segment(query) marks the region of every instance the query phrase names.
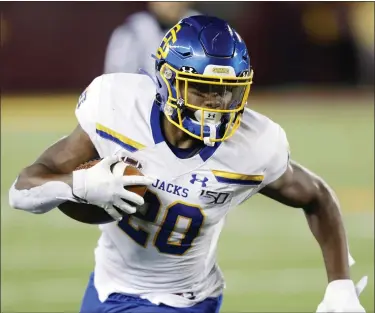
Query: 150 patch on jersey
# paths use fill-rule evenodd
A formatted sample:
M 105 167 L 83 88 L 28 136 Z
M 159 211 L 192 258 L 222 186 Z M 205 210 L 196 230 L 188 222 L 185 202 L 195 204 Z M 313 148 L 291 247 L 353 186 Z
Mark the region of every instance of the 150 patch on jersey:
M 206 190 L 201 190 L 200 199 L 203 203 L 208 204 L 216 204 L 220 205 L 225 203 L 228 199 L 230 195 L 230 193 L 226 192 L 217 192 Z

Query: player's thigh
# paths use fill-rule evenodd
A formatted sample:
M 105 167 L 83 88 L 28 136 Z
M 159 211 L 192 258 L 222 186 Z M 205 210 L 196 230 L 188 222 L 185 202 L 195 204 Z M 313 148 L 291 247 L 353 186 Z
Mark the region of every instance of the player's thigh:
M 103 302 L 99 301 L 98 293 L 94 285 L 94 274 L 91 274 L 86 290 L 81 303 L 80 313 L 178 313 L 173 311 L 169 312 L 174 308 L 169 308 L 158 306 L 153 304 L 147 300 L 132 296 L 121 294 L 112 294 Z
M 164 305 L 155 305 L 147 300 L 136 297 L 118 294 L 113 294 L 103 303 L 99 300 L 97 291 L 94 285 L 94 274 L 91 274 L 88 285 L 87 287 L 81 304 L 80 313 L 136 313 L 219 313 L 222 301 L 222 296 L 215 298 L 209 298 L 191 307 L 185 308 L 177 308 Z
M 130 297 L 125 295 L 119 294 L 114 294 L 110 295 L 106 301 L 102 302 L 99 299 L 97 291 L 94 285 L 94 274 L 91 274 L 86 290 L 81 303 L 80 313 L 128 313 L 132 312 L 136 313 L 141 312 L 147 312 L 145 311 L 139 311 L 139 308 L 143 306 L 142 302 L 146 300 L 144 300 L 137 297 Z
M 99 300 L 97 291 L 94 285 L 94 277 L 93 272 L 90 276 L 89 281 L 84 294 L 81 304 L 80 313 L 101 313 L 103 312 L 102 307 L 103 304 Z
M 155 305 L 147 301 L 142 303 L 138 303 L 138 305 L 128 312 L 135 313 L 219 313 L 220 308 L 222 300 L 222 296 L 216 298 L 210 298 L 203 301 L 191 307 L 181 308 L 171 307 L 163 304 Z

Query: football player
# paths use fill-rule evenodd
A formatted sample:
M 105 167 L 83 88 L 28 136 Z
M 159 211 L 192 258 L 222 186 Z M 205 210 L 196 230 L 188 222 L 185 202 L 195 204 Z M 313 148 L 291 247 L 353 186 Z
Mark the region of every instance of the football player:
M 321 247 L 329 282 L 323 300 L 318 307 L 318 312 L 365 312 L 358 297 L 366 284 L 366 279 L 361 280 L 359 286 L 354 284 L 349 274 L 350 258 L 345 231 L 337 198 L 329 186 L 319 177 L 290 159 L 289 145 L 284 130 L 276 123 L 256 112 L 245 107 L 252 82 L 253 74 L 246 45 L 238 33 L 222 19 L 205 16 L 194 16 L 183 19 L 167 33 L 155 55 L 156 76 L 123 73 L 103 75 L 95 79 L 80 98 L 76 110 L 78 125 L 72 133 L 51 146 L 30 166 L 22 170 L 10 190 L 10 205 L 16 208 L 34 213 L 46 213 L 66 200 L 83 201 L 101 207 L 113 217 L 114 222 L 100 225 L 102 233 L 95 251 L 95 266 L 82 302 L 80 312 L 207 313 L 219 312 L 225 282 L 215 259 L 217 243 L 227 215 L 232 209 L 257 193 L 264 195 L 289 206 L 303 209 L 312 232 Z M 125 156 L 140 161 L 144 175 L 119 177 L 112 173 L 111 166 Z M 149 189 L 144 198 L 123 188 L 130 185 L 146 185 Z M 75 170 L 78 165 L 98 157 L 103 159 L 90 169 Z

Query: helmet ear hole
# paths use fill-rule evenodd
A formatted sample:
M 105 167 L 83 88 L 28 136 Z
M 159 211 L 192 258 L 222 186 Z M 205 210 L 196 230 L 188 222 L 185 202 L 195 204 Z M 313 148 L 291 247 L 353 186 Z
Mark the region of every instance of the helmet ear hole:
M 159 59 L 161 60 L 156 60 L 155 63 L 155 69 L 156 71 L 160 71 L 161 68 L 165 62 L 165 60 L 163 59 Z
M 162 85 L 158 77 L 156 77 L 157 85 L 158 83 L 159 88 L 162 88 Z
M 157 103 L 160 104 L 161 104 L 162 100 L 162 98 L 160 94 L 158 92 L 155 97 Z

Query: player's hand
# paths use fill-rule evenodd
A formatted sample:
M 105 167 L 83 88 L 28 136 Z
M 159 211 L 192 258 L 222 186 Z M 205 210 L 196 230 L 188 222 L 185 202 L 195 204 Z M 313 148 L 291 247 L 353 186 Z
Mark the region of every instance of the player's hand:
M 366 311 L 360 303 L 359 298 L 360 293 L 363 291 L 367 284 L 367 276 L 364 276 L 355 286 L 352 280 L 339 280 L 333 281 L 327 286 L 323 301 L 319 305 L 316 312 L 318 313 L 329 312 L 342 312 L 365 313 Z
M 130 176 L 114 175 L 111 170 L 111 165 L 121 161 L 120 156 L 111 156 L 105 158 L 91 168 L 79 170 L 73 172 L 73 191 L 74 195 L 90 204 L 96 205 L 102 208 L 116 220 L 121 220 L 122 216 L 117 208 L 128 214 L 132 214 L 136 212 L 136 207 L 144 204 L 144 199 L 135 193 L 128 191 L 123 187 L 134 185 L 142 185 L 147 186 L 153 183 L 153 179 L 146 176 L 128 175 Z

